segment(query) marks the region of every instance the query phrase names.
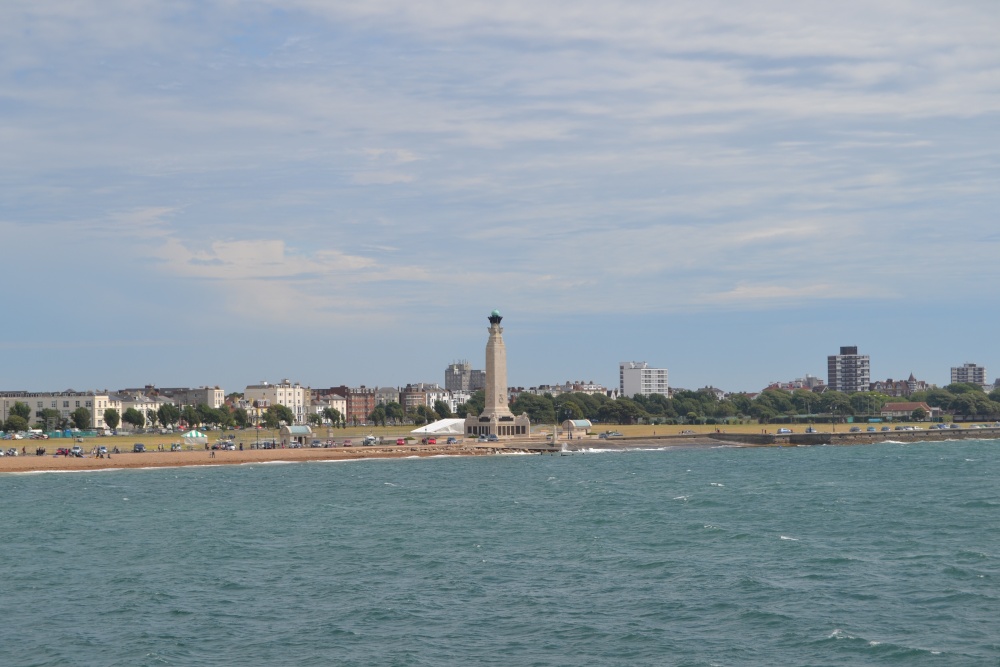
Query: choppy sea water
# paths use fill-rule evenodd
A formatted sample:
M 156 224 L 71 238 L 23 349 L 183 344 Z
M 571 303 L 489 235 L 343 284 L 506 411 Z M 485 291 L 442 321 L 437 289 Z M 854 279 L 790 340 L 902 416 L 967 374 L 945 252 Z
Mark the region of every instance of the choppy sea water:
M 997 665 L 1000 661 L 1000 441 L 771 449 L 710 449 L 239 466 L 0 476 L 0 665 Z

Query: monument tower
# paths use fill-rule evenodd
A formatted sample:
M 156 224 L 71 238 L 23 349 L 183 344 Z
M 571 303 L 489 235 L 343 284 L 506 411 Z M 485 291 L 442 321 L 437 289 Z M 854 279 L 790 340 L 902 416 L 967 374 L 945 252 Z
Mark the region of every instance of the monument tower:
M 465 427 L 466 436 L 493 436 L 502 437 L 527 436 L 530 431 L 530 421 L 526 414 L 514 416 L 509 407 L 507 399 L 506 350 L 502 335 L 503 329 L 500 325 L 502 317 L 498 310 L 493 310 L 489 317 L 489 337 L 486 347 L 486 362 L 485 403 L 483 412 L 477 417 L 470 415 L 466 418 Z

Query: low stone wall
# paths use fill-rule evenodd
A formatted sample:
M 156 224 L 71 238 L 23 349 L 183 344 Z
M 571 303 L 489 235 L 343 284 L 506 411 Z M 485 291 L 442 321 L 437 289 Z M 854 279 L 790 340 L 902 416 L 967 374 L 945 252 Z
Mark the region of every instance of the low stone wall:
M 868 444 L 888 441 L 907 442 L 939 441 L 973 439 L 1000 439 L 1000 428 L 992 427 L 977 429 L 937 429 L 904 431 L 852 432 L 846 431 L 810 433 L 768 434 L 712 433 L 706 436 L 719 441 L 736 443 L 752 446 L 806 446 L 827 444 L 838 445 L 849 445 Z

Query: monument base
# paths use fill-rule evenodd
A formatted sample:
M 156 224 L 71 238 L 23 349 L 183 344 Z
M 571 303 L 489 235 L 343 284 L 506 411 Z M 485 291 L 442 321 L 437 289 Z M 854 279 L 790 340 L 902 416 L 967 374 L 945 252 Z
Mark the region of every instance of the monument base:
M 511 415 L 484 414 L 479 416 L 468 416 L 465 421 L 465 436 L 470 437 L 487 436 L 494 435 L 500 438 L 525 437 L 530 436 L 530 420 L 526 414 L 517 416 Z

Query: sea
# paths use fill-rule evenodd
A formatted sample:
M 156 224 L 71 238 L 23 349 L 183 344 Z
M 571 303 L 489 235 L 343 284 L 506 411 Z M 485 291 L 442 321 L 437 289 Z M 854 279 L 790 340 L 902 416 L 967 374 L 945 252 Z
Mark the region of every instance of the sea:
M 1000 440 L 779 448 L 671 448 L 547 455 L 427 458 L 0 475 L 0 666 L 314 665 L 470 666 L 713 665 L 1000 665 Z

